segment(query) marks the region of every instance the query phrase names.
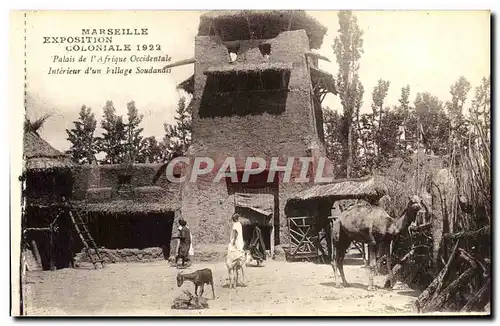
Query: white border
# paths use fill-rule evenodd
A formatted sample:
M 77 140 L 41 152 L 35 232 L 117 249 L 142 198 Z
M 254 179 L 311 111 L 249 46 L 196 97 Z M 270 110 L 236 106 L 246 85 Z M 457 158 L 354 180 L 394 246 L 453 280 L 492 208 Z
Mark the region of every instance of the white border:
M 346 9 L 371 10 L 375 9 L 394 10 L 466 10 L 489 9 L 497 13 L 498 0 L 458 0 L 452 1 L 422 0 L 413 2 L 397 0 L 389 1 L 347 1 L 343 2 L 335 1 L 305 1 L 289 0 L 285 2 L 272 4 L 268 1 L 262 0 L 255 0 L 247 2 L 211 1 L 187 1 L 169 2 L 167 6 L 164 2 L 143 0 L 139 1 L 132 1 L 126 0 L 118 1 L 88 0 L 77 3 L 62 1 L 46 1 L 42 4 L 36 1 L 19 0 L 13 3 L 2 2 L 2 13 L 1 17 L 2 23 L 2 37 L 6 40 L 4 49 L 9 49 L 9 14 L 8 10 L 36 9 L 41 10 L 124 10 L 128 9 L 143 10 L 163 9 L 180 10 L 229 9 L 292 9 L 321 10 Z M 2 51 L 2 58 L 1 62 L 3 66 L 1 77 L 3 82 L 2 89 L 4 93 L 2 97 L 4 112 L 3 117 L 0 121 L 0 139 L 3 153 L 11 153 L 10 148 L 11 138 L 9 134 L 9 130 L 13 131 L 12 110 L 10 103 L 11 97 L 9 90 L 9 57 L 6 51 Z M 0 198 L 4 214 L 2 219 L 3 243 L 0 247 L 4 263 L 10 255 L 9 231 L 9 213 L 8 209 L 10 204 L 9 192 L 9 171 L 10 159 L 2 159 L 0 163 L 4 172 L 0 180 L 1 192 Z M 2 305 L 4 309 L 10 305 L 10 283 L 5 280 L 10 279 L 9 272 L 5 267 L 2 271 L 5 286 Z M 494 97 L 493 109 L 496 107 L 496 95 Z M 311 321 L 297 320 L 302 324 Z M 497 93 L 497 83 L 495 83 L 494 93 Z M 494 183 L 498 180 L 494 172 Z M 497 115 L 495 115 L 495 125 L 497 125 Z M 494 33 L 496 42 L 499 36 Z M 9 318 L 8 322 L 13 322 L 13 318 Z M 493 152 L 497 152 L 496 144 Z M 342 321 L 332 321 L 337 324 Z M 20 131 L 19 125 L 16 129 Z M 419 322 L 430 322 L 423 320 Z M 126 322 L 124 319 L 119 322 Z M 497 136 L 496 129 L 494 135 Z M 374 321 L 364 321 L 372 323 Z

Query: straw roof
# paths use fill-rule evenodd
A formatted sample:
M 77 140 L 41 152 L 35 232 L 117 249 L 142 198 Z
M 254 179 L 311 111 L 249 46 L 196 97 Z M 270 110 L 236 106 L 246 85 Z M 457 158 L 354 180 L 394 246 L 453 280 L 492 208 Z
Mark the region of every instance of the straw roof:
M 170 201 L 166 199 L 161 202 L 148 202 L 129 200 L 115 200 L 107 202 L 95 203 L 90 203 L 83 201 L 75 202 L 75 206 L 77 206 L 88 212 L 91 212 L 105 214 L 132 214 L 155 213 L 160 213 L 173 212 L 178 208 L 174 201 Z
M 336 95 L 337 94 L 337 90 L 335 85 L 335 81 L 334 77 L 330 74 L 318 68 L 312 66 L 310 67 L 311 77 L 313 83 L 318 83 L 321 88 L 323 88 L 329 92 L 334 94 Z
M 25 161 L 25 166 L 26 170 L 36 171 L 37 170 L 46 170 L 55 169 L 70 168 L 72 165 L 71 161 L 68 155 L 62 153 L 54 148 L 37 134 L 32 132 L 25 132 L 23 139 L 23 157 Z
M 372 198 L 377 200 L 384 196 L 388 191 L 386 186 L 383 181 L 370 176 L 365 178 L 355 179 L 342 179 L 326 184 L 314 186 L 308 189 L 304 190 L 289 198 L 287 205 L 295 203 L 308 201 L 329 200 L 358 199 L 363 199 Z
M 260 214 L 264 216 L 269 216 L 273 214 L 274 200 L 274 196 L 270 194 L 241 193 L 235 193 L 232 199 L 236 207 L 247 208 Z
M 231 41 L 248 39 L 252 38 L 265 39 L 270 39 L 275 38 L 280 32 L 291 30 L 291 31 L 304 29 L 310 41 L 310 48 L 320 48 L 327 30 L 327 28 L 301 10 L 236 10 L 234 11 L 211 11 L 201 15 L 198 31 L 198 36 L 203 36 L 214 35 L 214 29 L 223 30 L 222 35 L 224 41 Z
M 255 215 L 251 218 L 246 217 L 243 213 L 243 215 L 240 214 L 239 221 L 242 225 L 243 226 L 247 226 L 258 225 L 263 227 L 270 226 L 271 226 L 272 220 L 270 220 L 268 216 L 266 216 L 260 215 L 262 216 L 258 218 L 257 219 Z
M 291 63 L 271 62 L 265 62 L 263 63 L 247 63 L 231 64 L 220 66 L 216 66 L 210 67 L 206 70 L 205 70 L 204 74 L 220 74 L 243 73 L 265 71 L 271 70 L 278 71 L 287 71 L 291 70 L 293 66 Z

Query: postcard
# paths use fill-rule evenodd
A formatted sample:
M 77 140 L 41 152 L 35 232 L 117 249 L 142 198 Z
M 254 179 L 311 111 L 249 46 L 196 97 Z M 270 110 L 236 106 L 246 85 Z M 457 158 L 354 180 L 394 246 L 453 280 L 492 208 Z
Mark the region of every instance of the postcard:
M 491 315 L 491 146 L 490 11 L 364 11 L 244 10 L 228 11 L 110 10 L 106 11 L 12 11 L 10 36 L 11 150 L 11 256 L 12 316 L 352 316 Z

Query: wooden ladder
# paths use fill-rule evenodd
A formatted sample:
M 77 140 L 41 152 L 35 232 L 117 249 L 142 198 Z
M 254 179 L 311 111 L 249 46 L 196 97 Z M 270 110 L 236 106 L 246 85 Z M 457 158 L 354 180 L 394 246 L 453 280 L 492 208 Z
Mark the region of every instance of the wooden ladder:
M 92 263 L 95 269 L 99 268 L 98 267 L 98 263 L 101 263 L 101 266 L 104 267 L 104 261 L 95 242 L 87 228 L 87 224 L 78 212 L 72 208 L 68 211 L 72 221 L 72 222 L 84 246 L 85 251 L 89 259 Z

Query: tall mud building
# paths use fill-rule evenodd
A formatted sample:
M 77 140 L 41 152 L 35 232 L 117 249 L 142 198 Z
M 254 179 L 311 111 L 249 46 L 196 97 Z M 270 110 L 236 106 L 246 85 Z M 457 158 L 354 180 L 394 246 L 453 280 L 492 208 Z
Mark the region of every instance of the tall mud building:
M 230 219 L 233 212 L 238 212 L 243 216 L 244 236 L 247 241 L 251 235 L 251 225 L 260 224 L 268 248 L 287 241 L 289 237 L 284 207 L 288 198 L 311 184 L 307 183 L 283 182 L 283 172 L 279 172 L 268 182 L 271 157 L 280 157 L 279 165 L 285 165 L 289 157 L 311 157 L 317 162 L 319 157 L 325 157 L 325 148 L 321 102 L 328 92 L 336 94 L 335 84 L 332 76 L 318 68 L 318 60 L 329 60 L 310 50 L 320 48 L 327 29 L 302 11 L 214 11 L 201 15 L 198 34 L 195 38 L 195 57 L 170 65 L 194 64 L 194 74 L 178 86 L 193 96 L 190 106 L 192 110 L 193 142 L 188 154 L 193 164 L 195 157 L 210 157 L 216 162 L 213 174 L 199 175 L 196 182 L 190 182 L 190 168 L 186 173 L 187 181 L 182 184 L 181 213 L 192 231 L 196 248 L 205 244 L 227 244 L 229 237 Z M 260 157 L 267 160 L 267 169 L 260 174 L 251 176 L 248 183 L 241 182 L 247 157 Z M 212 182 L 218 170 L 227 157 L 235 157 L 239 179 L 224 178 L 218 182 Z M 331 164 L 327 161 L 323 176 L 331 176 Z M 307 175 L 314 176 L 318 164 L 313 164 Z M 297 164 L 298 158 L 294 165 L 294 173 L 298 174 Z

